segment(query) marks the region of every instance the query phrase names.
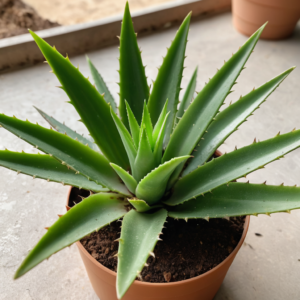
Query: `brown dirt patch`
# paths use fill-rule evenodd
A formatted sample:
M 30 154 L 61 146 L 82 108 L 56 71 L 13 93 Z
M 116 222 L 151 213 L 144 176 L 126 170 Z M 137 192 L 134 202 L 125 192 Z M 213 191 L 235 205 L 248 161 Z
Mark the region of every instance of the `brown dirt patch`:
M 33 8 L 19 0 L 0 0 L 0 38 L 4 38 L 13 36 L 23 34 L 28 32 L 28 28 L 34 31 L 59 26 L 59 24 L 42 18 L 37 13 Z

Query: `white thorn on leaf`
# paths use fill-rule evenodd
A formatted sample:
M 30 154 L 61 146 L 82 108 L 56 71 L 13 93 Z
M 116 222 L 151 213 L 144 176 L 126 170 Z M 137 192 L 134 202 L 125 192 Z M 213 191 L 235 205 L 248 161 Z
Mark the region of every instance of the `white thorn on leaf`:
M 149 256 L 150 255 L 155 258 L 155 256 L 154 252 L 149 252 Z

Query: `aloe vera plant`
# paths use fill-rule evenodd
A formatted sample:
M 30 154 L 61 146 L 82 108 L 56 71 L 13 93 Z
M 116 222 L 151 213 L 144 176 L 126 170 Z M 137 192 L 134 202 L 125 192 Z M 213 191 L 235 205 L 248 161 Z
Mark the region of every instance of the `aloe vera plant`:
M 127 3 L 125 10 L 120 39 L 120 90 L 119 113 L 116 103 L 103 80 L 90 60 L 88 60 L 95 86 L 66 58 L 34 33 L 31 34 L 47 61 L 92 137 L 85 138 L 46 114 L 38 110 L 52 127 L 48 129 L 16 118 L 0 114 L 0 125 L 45 153 L 33 154 L 19 153 L 6 150 L 0 152 L 0 165 L 20 173 L 93 191 L 94 193 L 75 206 L 55 222 L 25 259 L 15 274 L 15 278 L 20 277 L 49 256 L 118 219 L 122 219 L 122 227 L 119 241 L 117 279 L 117 296 L 121 299 L 144 267 L 148 258 L 153 252 L 167 217 L 187 220 L 191 218 L 224 218 L 247 215 L 268 214 L 300 208 L 300 187 L 274 186 L 235 182 L 235 180 L 260 168 L 300 146 L 300 129 L 260 142 L 254 140 L 253 144 L 214 159 L 214 152 L 267 98 L 289 74 L 294 68 L 289 69 L 251 92 L 220 112 L 220 108 L 245 65 L 259 38 L 264 26 L 252 35 L 248 40 L 222 67 L 192 101 L 196 84 L 197 69 L 193 75 L 180 104 L 179 94 L 189 26 L 191 15 L 187 16 L 180 27 L 164 59 L 150 93 L 136 36 Z

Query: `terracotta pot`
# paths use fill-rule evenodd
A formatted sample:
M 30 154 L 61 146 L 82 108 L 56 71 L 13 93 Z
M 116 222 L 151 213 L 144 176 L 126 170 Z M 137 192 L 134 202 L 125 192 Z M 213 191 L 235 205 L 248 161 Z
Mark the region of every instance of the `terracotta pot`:
M 135 281 L 122 299 L 123 300 L 207 300 L 212 300 L 220 287 L 225 277 L 228 270 L 231 265 L 245 238 L 249 227 L 250 217 L 247 215 L 245 222 L 243 234 L 238 244 L 231 254 L 226 259 L 213 269 L 199 276 L 183 281 L 168 283 L 148 283 L 139 281 Z M 103 266 L 87 252 L 80 242 L 76 242 L 77 246 L 85 266 L 92 285 L 95 292 L 101 300 L 117 300 L 116 291 L 116 273 Z M 67 209 L 70 209 L 69 205 L 69 199 L 72 187 L 70 189 L 67 200 Z M 215 154 L 220 156 L 220 151 Z
M 293 33 L 296 24 L 300 17 L 300 0 L 232 0 L 233 23 L 238 31 L 248 36 L 252 35 L 258 28 L 268 21 L 268 24 L 262 33 L 261 38 L 268 39 L 274 39 L 272 40 L 287 38 Z

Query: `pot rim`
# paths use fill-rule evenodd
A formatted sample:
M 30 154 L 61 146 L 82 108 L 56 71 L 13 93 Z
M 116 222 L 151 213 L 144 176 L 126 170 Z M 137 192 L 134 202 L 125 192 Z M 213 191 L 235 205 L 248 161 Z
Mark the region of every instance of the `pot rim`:
M 219 264 L 215 267 L 208 271 L 202 274 L 192 278 L 183 280 L 181 281 L 165 283 L 152 283 L 144 282 L 136 280 L 135 279 L 134 284 L 148 286 L 168 286 L 184 284 L 187 282 L 191 282 L 207 276 L 216 271 L 229 260 L 233 257 L 235 257 L 235 256 L 240 249 L 245 239 L 246 235 L 248 231 L 250 221 L 250 217 L 248 214 L 245 219 L 243 234 L 242 235 L 239 242 L 229 256 L 226 258 Z M 94 264 L 95 264 L 101 269 L 105 272 L 106 272 L 115 277 L 117 276 L 117 273 L 111 270 L 104 266 L 100 263 L 88 253 L 88 252 L 78 240 L 76 243 L 82 253 Z M 66 206 L 68 207 L 71 191 L 73 187 L 70 187 L 68 194 Z
M 298 21 L 298 19 L 290 18 L 292 19 L 288 22 L 283 23 L 285 24 L 271 24 L 271 26 L 268 22 L 267 27 L 268 30 L 272 28 L 272 29 L 276 28 L 274 29 L 280 28 L 292 26 L 294 27 Z M 235 18 L 237 18 L 242 21 L 246 23 L 251 25 L 252 26 L 261 26 L 261 22 L 256 22 L 258 23 L 252 22 L 251 22 L 247 20 L 242 16 L 239 13 L 235 12 L 234 15 Z
M 269 8 L 283 10 L 281 9 L 288 11 L 294 11 L 296 4 L 300 4 L 296 2 L 297 1 L 291 3 L 285 4 L 286 5 L 280 3 L 280 4 L 277 3 L 273 4 L 275 3 L 269 4 L 271 3 L 267 1 L 267 3 L 265 2 L 261 2 L 261 0 L 245 0 L 245 1 L 257 4 L 259 6 L 261 6 Z

